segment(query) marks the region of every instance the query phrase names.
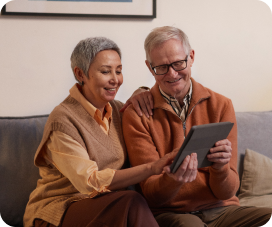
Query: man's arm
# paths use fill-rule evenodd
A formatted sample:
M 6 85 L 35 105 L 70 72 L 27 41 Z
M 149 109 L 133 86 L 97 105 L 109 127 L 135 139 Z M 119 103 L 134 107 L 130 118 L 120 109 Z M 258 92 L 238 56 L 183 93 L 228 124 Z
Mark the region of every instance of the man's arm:
M 186 183 L 195 180 L 197 173 L 197 159 L 196 154 L 191 154 L 193 155 L 187 157 L 178 170 L 175 174 L 170 173 L 170 168 L 168 167 L 164 168 L 164 173 L 156 176 L 152 176 L 145 180 L 140 183 L 143 193 L 145 197 L 148 201 L 150 205 L 155 206 L 159 206 L 169 201 L 176 196 L 182 186 Z M 136 166 L 145 163 L 153 162 L 160 158 L 155 145 L 149 131 L 149 127 L 147 121 L 152 119 L 148 119 L 144 116 L 140 118 L 130 106 L 124 113 L 123 118 L 123 132 L 126 143 L 130 161 L 132 166 Z
M 233 129 L 231 131 L 227 139 L 217 142 L 215 147 L 211 149 L 211 153 L 208 157 L 210 161 L 215 162 L 209 169 L 210 173 L 210 177 L 209 181 L 211 189 L 217 198 L 223 200 L 228 199 L 235 195 L 239 187 L 239 178 L 237 170 L 237 126 L 235 114 L 233 106 L 230 100 L 229 100 L 228 104 L 222 114 L 220 121 L 223 122 L 229 121 L 234 123 Z

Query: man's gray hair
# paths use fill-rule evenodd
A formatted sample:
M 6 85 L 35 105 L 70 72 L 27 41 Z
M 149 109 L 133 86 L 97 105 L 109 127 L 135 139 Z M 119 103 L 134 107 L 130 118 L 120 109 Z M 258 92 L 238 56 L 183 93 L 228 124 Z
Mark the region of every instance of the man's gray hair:
M 169 26 L 164 26 L 162 27 L 158 27 L 152 30 L 146 38 L 145 41 L 144 46 L 146 54 L 146 58 L 151 64 L 150 53 L 154 48 L 171 39 L 174 39 L 179 40 L 182 42 L 184 50 L 187 56 L 191 52 L 191 48 L 188 37 L 187 36 L 183 31 L 175 27 Z
M 80 68 L 89 79 L 88 72 L 89 68 L 91 64 L 94 60 L 96 55 L 100 52 L 104 50 L 113 50 L 117 52 L 121 59 L 121 53 L 120 49 L 117 45 L 116 43 L 109 39 L 104 37 L 94 37 L 90 38 L 87 38 L 83 40 L 80 41 L 76 46 L 73 51 L 70 59 L 71 61 L 71 67 L 74 74 L 74 69 L 76 66 Z M 76 77 L 75 75 L 76 80 L 79 82 Z

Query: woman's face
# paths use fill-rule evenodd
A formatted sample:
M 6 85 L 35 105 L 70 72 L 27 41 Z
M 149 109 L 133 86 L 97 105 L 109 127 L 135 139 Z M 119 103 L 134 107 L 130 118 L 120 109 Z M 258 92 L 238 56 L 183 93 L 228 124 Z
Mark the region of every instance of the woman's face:
M 117 52 L 113 50 L 106 50 L 99 52 L 96 56 L 94 60 L 91 64 L 88 72 L 89 78 L 84 76 L 84 84 L 82 88 L 83 94 L 88 101 L 92 103 L 95 107 L 101 110 L 110 101 L 114 99 L 119 88 L 123 82 L 122 67 L 121 60 Z

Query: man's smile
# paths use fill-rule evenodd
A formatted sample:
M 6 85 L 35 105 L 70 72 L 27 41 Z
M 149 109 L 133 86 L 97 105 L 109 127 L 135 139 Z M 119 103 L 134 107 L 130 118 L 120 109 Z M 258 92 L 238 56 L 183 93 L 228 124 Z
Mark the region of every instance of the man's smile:
M 180 80 L 181 80 L 181 78 L 177 78 L 179 79 L 173 80 L 166 81 L 169 83 L 174 83 Z

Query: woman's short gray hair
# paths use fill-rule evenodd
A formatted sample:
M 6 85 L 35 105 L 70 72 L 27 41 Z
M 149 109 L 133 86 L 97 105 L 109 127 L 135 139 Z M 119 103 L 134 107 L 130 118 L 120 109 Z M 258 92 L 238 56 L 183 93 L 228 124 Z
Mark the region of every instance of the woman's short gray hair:
M 74 69 L 76 66 L 80 68 L 84 73 L 88 78 L 88 71 L 91 64 L 94 60 L 96 55 L 101 51 L 106 50 L 115 50 L 119 55 L 121 59 L 121 53 L 120 49 L 117 45 L 116 43 L 109 39 L 104 37 L 93 37 L 91 38 L 87 38 L 83 40 L 80 41 L 76 46 L 73 51 L 70 59 L 71 61 L 71 67 L 74 74 Z M 75 75 L 76 80 L 79 82 L 76 77 Z
M 183 31 L 175 27 L 169 26 L 164 26 L 162 27 L 158 27 L 152 30 L 146 38 L 145 41 L 144 46 L 146 54 L 146 58 L 150 63 L 151 61 L 150 56 L 150 52 L 156 47 L 169 40 L 172 39 L 180 40 L 182 42 L 184 50 L 187 56 L 191 52 L 191 48 L 188 37 L 187 36 Z

